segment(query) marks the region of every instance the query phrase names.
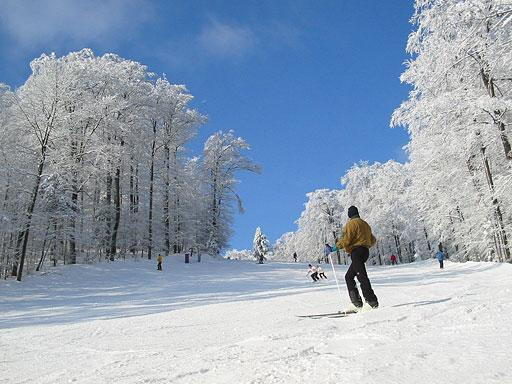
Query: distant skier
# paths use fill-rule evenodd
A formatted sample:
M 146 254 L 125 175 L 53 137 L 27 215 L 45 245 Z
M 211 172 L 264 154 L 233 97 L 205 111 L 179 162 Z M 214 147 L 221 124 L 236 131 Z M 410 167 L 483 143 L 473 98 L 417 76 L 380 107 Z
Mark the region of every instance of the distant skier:
M 162 271 L 162 267 L 163 257 L 160 253 L 157 258 L 158 265 L 157 266 L 157 270 L 158 270 Z
M 330 245 L 326 243 L 324 249 L 324 254 L 325 262 L 328 263 L 329 261 L 329 257 L 328 259 L 330 252 L 331 254 L 331 249 Z
M 322 268 L 318 265 L 315 267 L 317 268 L 318 276 L 319 278 L 323 278 L 327 279 L 327 278 Z
M 293 255 L 294 262 L 297 262 L 297 254 L 295 251 Z
M 391 262 L 392 266 L 393 265 L 397 264 L 397 258 L 393 253 L 390 258 Z
M 350 299 L 356 308 L 361 308 L 363 303 L 356 285 L 355 276 L 360 283 L 363 295 L 367 303 L 374 308 L 378 308 L 378 300 L 373 290 L 365 268 L 365 263 L 368 259 L 369 255 L 369 248 L 375 244 L 376 240 L 371 231 L 371 227 L 363 220 L 359 216 L 358 210 L 354 205 L 348 208 L 348 214 L 349 220 L 343 229 L 343 237 L 337 242 L 335 246 L 331 247 L 331 251 L 335 251 L 339 249 L 343 249 L 350 254 L 352 262 L 347 271 L 345 277 Z
M 316 267 L 311 265 L 312 264 L 308 264 L 309 269 L 307 274 L 306 276 L 312 275 L 311 276 L 312 280 L 315 282 L 319 280 L 318 273 L 318 271 Z
M 440 268 L 441 269 L 445 268 L 444 267 L 443 262 L 446 256 L 444 252 L 442 250 L 442 244 L 439 244 L 439 250 L 436 254 L 436 257 L 439 262 Z

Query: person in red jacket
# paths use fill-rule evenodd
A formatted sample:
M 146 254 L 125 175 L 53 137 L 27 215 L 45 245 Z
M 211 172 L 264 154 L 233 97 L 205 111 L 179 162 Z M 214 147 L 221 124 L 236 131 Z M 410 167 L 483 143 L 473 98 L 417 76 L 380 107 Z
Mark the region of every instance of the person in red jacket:
M 397 259 L 395 255 L 393 253 L 390 258 L 391 262 L 392 266 L 393 265 L 397 264 Z

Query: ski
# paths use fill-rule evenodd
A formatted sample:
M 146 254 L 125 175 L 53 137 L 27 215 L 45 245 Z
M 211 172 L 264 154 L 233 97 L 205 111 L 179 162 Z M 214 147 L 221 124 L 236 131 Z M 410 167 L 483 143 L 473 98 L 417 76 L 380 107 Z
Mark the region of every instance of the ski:
M 353 310 L 350 310 L 346 311 L 341 311 L 329 313 L 314 314 L 302 315 L 297 315 L 297 317 L 304 318 L 317 318 L 330 317 L 334 318 L 339 317 L 343 317 L 347 316 L 351 314 L 357 313 L 357 311 Z

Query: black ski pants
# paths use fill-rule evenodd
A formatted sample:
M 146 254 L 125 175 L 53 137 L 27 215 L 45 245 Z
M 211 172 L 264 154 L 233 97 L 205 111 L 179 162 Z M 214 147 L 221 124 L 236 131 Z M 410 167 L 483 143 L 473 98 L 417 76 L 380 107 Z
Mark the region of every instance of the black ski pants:
M 311 274 L 311 279 L 312 277 L 313 281 L 315 281 L 319 280 L 318 273 L 319 272 L 315 272 Z
M 365 247 L 357 247 L 352 250 L 351 257 L 352 262 L 346 273 L 345 278 L 350 298 L 353 304 L 359 307 L 363 304 L 356 285 L 355 278 L 357 278 L 360 284 L 363 296 L 368 303 L 373 303 L 377 302 L 377 298 L 372 288 L 366 271 L 365 264 L 369 256 L 369 249 Z
M 162 270 L 162 262 L 158 262 L 157 269 L 158 270 Z

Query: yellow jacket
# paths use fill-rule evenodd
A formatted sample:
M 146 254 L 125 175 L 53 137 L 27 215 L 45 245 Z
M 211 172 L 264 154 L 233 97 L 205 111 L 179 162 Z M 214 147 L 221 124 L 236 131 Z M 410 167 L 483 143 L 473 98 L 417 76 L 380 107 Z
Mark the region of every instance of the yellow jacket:
M 347 253 L 351 253 L 353 249 L 359 246 L 363 246 L 369 248 L 373 246 L 376 242 L 376 238 L 372 235 L 371 228 L 365 221 L 358 217 L 354 217 L 349 220 L 345 226 L 343 230 L 343 234 L 342 238 L 337 241 L 336 246 L 339 249 L 344 249 Z
M 157 262 L 161 263 L 163 260 L 163 256 L 162 255 L 158 255 L 157 260 Z

